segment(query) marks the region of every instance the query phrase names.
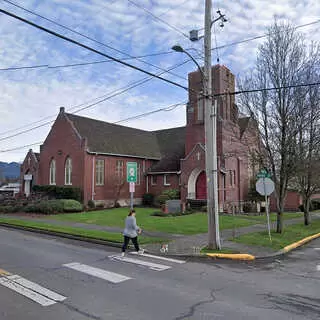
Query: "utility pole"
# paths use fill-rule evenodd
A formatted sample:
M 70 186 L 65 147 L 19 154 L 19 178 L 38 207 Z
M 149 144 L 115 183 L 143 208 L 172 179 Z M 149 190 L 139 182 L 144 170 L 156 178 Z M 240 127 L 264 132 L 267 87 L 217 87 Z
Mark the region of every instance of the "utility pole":
M 213 101 L 212 81 L 211 50 L 211 28 L 213 23 L 221 19 L 222 19 L 222 26 L 226 20 L 222 14 L 218 10 L 219 17 L 213 21 L 211 16 L 212 8 L 212 0 L 205 0 L 205 12 L 204 35 L 204 51 L 205 55 L 204 68 L 204 90 L 205 122 L 205 134 L 206 156 L 207 193 L 207 204 L 208 226 L 208 249 L 221 249 L 219 226 L 218 188 L 217 155 L 217 101 Z

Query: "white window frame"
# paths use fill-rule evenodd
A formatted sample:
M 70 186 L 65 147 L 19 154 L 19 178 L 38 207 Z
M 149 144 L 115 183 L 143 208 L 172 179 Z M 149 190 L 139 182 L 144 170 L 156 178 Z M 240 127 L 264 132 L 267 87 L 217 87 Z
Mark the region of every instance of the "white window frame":
M 151 184 L 152 186 L 157 185 L 157 176 L 155 175 L 151 175 Z
M 72 185 L 72 161 L 70 157 L 67 157 L 65 163 L 65 185 Z
M 116 163 L 116 176 L 120 179 L 122 179 L 124 175 L 124 161 L 122 160 L 117 160 Z
M 52 185 L 56 185 L 56 161 L 55 159 L 51 159 L 50 163 L 49 176 L 49 184 Z
M 168 174 L 164 174 L 163 181 L 164 186 L 169 186 L 171 185 L 170 181 L 168 184 L 167 179 L 167 178 L 169 175 Z
M 99 186 L 103 186 L 104 184 L 104 177 L 105 163 L 104 159 L 96 159 L 95 166 L 95 177 L 96 185 Z

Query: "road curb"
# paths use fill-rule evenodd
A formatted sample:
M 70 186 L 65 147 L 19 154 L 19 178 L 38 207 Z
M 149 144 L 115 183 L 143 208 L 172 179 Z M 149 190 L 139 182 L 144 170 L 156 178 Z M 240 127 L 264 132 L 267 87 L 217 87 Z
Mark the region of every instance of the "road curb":
M 95 244 L 106 245 L 114 247 L 121 248 L 122 244 L 121 243 L 104 240 L 95 238 L 91 238 L 78 235 L 73 235 L 61 232 L 42 229 L 41 229 L 34 227 L 21 226 L 13 224 L 2 222 L 0 222 L 0 226 L 1 226 L 12 229 L 16 229 L 30 232 L 37 233 L 54 236 L 60 237 L 68 239 L 81 241 L 85 242 L 89 242 Z
M 205 255 L 211 258 L 218 258 L 236 260 L 247 261 L 251 261 L 255 260 L 256 257 L 254 255 L 248 254 L 232 254 L 214 253 L 208 253 Z
M 179 254 L 174 255 L 166 254 L 169 256 L 184 258 L 194 258 L 201 259 L 205 258 L 214 259 L 225 260 L 244 261 L 265 260 L 279 257 L 284 255 L 295 249 L 300 247 L 305 244 L 311 241 L 320 237 L 320 233 L 312 235 L 291 244 L 276 252 L 268 255 L 262 256 L 257 256 L 246 253 L 225 254 L 223 253 L 208 253 L 195 255 L 191 255 Z M 81 241 L 96 244 L 105 245 L 118 248 L 122 247 L 121 243 L 104 240 L 96 238 L 91 238 L 78 235 L 73 235 L 61 232 L 41 229 L 34 227 L 21 226 L 9 223 L 4 222 L 0 222 L 0 226 L 12 229 L 16 229 L 26 231 L 48 235 L 60 237 L 68 239 Z
M 305 238 L 289 245 L 285 247 L 280 251 L 283 251 L 285 253 L 292 251 L 292 250 L 301 246 L 315 239 L 320 237 L 320 233 L 319 233 L 312 235 Z

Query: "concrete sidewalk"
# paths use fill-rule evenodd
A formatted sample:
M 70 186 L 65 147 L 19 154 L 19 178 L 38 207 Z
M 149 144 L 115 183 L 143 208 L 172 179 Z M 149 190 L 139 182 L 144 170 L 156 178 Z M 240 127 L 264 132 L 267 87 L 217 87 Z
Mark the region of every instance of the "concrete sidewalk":
M 143 231 L 143 235 L 150 237 L 154 237 L 166 239 L 163 244 L 148 244 L 143 246 L 149 253 L 160 254 L 163 245 L 168 245 L 168 250 L 164 254 L 175 255 L 198 255 L 201 249 L 207 245 L 208 238 L 207 233 L 187 236 L 179 234 L 170 234 L 161 232 Z M 234 242 L 229 240 L 244 234 L 268 230 L 267 229 L 266 224 L 257 224 L 255 225 L 232 229 L 227 229 L 220 232 L 222 245 L 223 249 L 228 248 L 240 253 L 246 253 L 258 256 L 267 256 L 276 252 L 275 250 L 266 247 L 252 246 Z M 23 216 L 12 214 L 1 214 L 0 217 L 3 217 L 11 219 L 18 219 L 24 221 L 30 221 L 77 228 L 91 230 L 98 230 L 117 233 L 122 233 L 123 229 L 118 227 L 102 226 L 98 225 L 57 220 L 41 217 Z M 296 219 L 284 220 L 284 226 L 303 222 L 301 218 L 294 218 Z M 320 214 L 311 215 L 313 219 L 320 219 Z M 271 229 L 275 229 L 275 222 L 272 222 Z

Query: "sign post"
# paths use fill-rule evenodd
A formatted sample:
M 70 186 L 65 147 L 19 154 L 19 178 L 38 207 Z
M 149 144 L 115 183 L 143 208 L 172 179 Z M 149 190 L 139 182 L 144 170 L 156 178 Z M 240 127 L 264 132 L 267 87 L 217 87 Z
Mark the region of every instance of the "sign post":
M 135 184 L 137 181 L 137 163 L 135 162 L 127 162 L 127 182 L 129 183 L 130 199 L 130 209 L 133 209 L 133 197 L 135 190 Z
M 270 224 L 269 207 L 268 196 L 274 191 L 275 187 L 274 182 L 270 179 L 270 175 L 268 174 L 266 170 L 262 170 L 258 173 L 257 178 L 258 176 L 258 180 L 256 183 L 256 189 L 259 194 L 266 197 L 265 198 L 267 219 L 269 238 L 271 242 L 272 241 L 271 237 Z

